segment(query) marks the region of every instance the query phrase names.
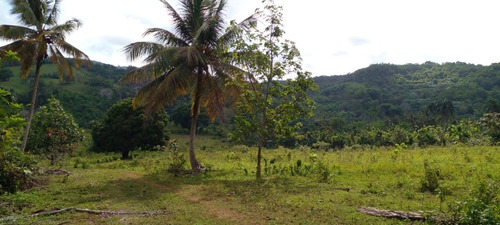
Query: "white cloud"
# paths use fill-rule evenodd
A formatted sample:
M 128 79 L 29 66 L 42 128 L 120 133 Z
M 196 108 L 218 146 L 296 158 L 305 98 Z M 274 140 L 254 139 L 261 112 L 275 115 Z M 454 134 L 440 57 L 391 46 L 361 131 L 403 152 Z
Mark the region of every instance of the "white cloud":
M 496 11 L 500 6 L 500 2 L 496 0 L 480 0 L 476 1 L 460 0 L 382 0 L 378 1 L 366 0 L 352 0 L 348 1 L 334 0 L 311 0 L 307 1 L 293 0 L 276 0 L 277 4 L 284 5 L 284 21 L 287 38 L 295 41 L 303 56 L 305 68 L 316 76 L 322 75 L 345 74 L 374 63 L 421 63 L 426 61 L 445 62 L 461 61 L 478 64 L 488 64 L 500 61 L 500 34 L 497 30 L 500 15 Z M 142 33 L 148 28 L 155 27 L 168 28 L 170 20 L 166 10 L 159 0 L 89 0 L 85 1 L 71 0 L 64 0 L 61 6 L 60 22 L 76 17 L 84 22 L 83 27 L 68 37 L 68 41 L 88 54 L 92 59 L 116 65 L 128 65 L 133 63 L 127 61 L 122 51 L 123 47 L 132 42 L 144 40 Z M 261 0 L 228 0 L 227 19 L 241 21 L 253 13 L 255 9 L 261 5 Z M 0 24 L 16 23 L 16 19 L 8 16 L 10 7 L 4 1 L 0 1 Z M 177 6 L 177 1 L 171 0 L 172 5 Z M 139 65 L 140 61 L 133 64 Z

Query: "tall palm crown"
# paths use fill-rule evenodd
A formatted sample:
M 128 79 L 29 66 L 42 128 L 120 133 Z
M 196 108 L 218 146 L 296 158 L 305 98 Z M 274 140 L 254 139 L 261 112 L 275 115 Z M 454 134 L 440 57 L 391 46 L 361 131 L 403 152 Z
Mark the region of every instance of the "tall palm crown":
M 61 24 L 57 24 L 57 18 L 59 14 L 59 6 L 62 0 L 9 0 L 12 7 L 11 13 L 17 16 L 20 23 L 25 26 L 9 25 L 0 25 L 0 39 L 13 42 L 4 46 L 0 47 L 0 54 L 9 50 L 16 52 L 21 60 L 20 72 L 21 78 L 26 78 L 34 64 L 36 69 L 30 109 L 25 130 L 25 134 L 21 148 L 23 152 L 25 148 L 36 101 L 36 96 L 41 66 L 44 60 L 48 58 L 57 66 L 60 80 L 64 78 L 71 80 L 74 74 L 70 63 L 66 58 L 64 54 L 66 54 L 73 58 L 75 65 L 80 66 L 83 62 L 90 64 L 88 56 L 65 40 L 65 36 L 81 26 L 81 22 L 77 19 L 73 19 Z
M 228 81 L 236 79 L 233 75 L 240 69 L 223 60 L 229 45 L 237 37 L 239 29 L 226 29 L 223 17 L 223 11 L 226 5 L 226 0 L 180 0 L 181 13 L 177 12 L 166 0 L 159 0 L 164 4 L 173 20 L 174 30 L 173 32 L 159 28 L 150 28 L 143 35 L 153 35 L 158 42 L 136 42 L 124 47 L 129 59 L 134 60 L 144 56 L 145 65 L 128 73 L 122 80 L 139 82 L 144 81 L 149 81 L 139 92 L 133 101 L 136 106 L 145 106 L 146 112 L 162 109 L 166 105 L 172 104 L 178 96 L 190 94 L 192 102 L 191 112 L 192 118 L 190 137 L 190 157 L 193 170 L 202 168 L 194 156 L 194 138 L 197 119 L 201 105 L 205 108 L 209 116 L 214 120 L 221 110 L 225 101 L 237 91 L 236 86 L 227 85 Z M 251 26 L 256 22 L 252 16 L 235 26 L 239 28 Z

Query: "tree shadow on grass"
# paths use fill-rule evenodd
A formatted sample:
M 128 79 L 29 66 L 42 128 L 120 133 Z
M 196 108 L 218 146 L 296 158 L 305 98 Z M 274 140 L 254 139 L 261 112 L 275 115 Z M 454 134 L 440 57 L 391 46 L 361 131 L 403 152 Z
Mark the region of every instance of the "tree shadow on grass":
M 243 198 L 241 200 L 246 202 L 248 197 L 254 199 L 266 196 L 270 190 L 277 189 L 288 193 L 301 194 L 308 193 L 312 189 L 316 188 L 320 185 L 325 185 L 314 182 L 298 182 L 292 178 L 281 176 L 271 176 L 258 180 L 254 176 L 250 175 L 245 176 L 241 175 L 235 175 L 233 171 L 222 170 L 212 171 L 196 174 L 186 174 L 175 176 L 171 174 L 156 174 L 144 176 L 144 179 L 164 186 L 172 190 L 182 190 L 189 186 L 196 186 L 199 191 L 197 194 L 204 200 L 209 200 L 227 197 Z
M 154 185 L 154 183 L 136 175 L 131 176 L 123 175 L 122 177 L 115 179 L 111 179 L 94 185 L 90 183 L 83 185 L 76 185 L 64 190 L 67 194 L 66 204 L 74 204 L 71 206 L 77 206 L 94 207 L 106 209 L 116 209 L 139 210 L 144 209 L 157 210 L 154 206 L 164 201 L 175 197 L 176 187 L 164 187 L 160 185 Z

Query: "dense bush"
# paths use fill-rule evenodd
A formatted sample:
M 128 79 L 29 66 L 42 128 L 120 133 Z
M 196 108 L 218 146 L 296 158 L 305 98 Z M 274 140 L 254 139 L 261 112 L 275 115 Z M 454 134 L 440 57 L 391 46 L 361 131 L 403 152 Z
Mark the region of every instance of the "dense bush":
M 18 190 L 29 186 L 33 169 L 34 171 L 35 162 L 30 156 L 21 152 L 20 147 L 20 138 L 22 135 L 24 119 L 19 116 L 22 106 L 13 102 L 12 94 L 0 88 L 0 194 L 6 192 L 13 193 Z
M 442 132 L 442 128 L 438 126 L 426 126 L 424 127 L 419 129 L 415 131 L 414 136 L 415 141 L 418 142 L 419 146 L 424 147 L 431 145 L 435 145 L 441 142 L 442 142 L 441 135 L 440 135 Z
M 482 144 L 481 139 L 481 135 L 479 127 L 477 123 L 470 120 L 462 120 L 456 124 L 452 124 L 448 129 L 448 134 L 449 138 L 452 143 L 477 144 Z
M 102 121 L 94 122 L 92 129 L 92 135 L 94 142 L 94 150 L 101 152 L 118 152 L 122 153 L 122 158 L 126 159 L 129 158 L 129 152 L 138 148 L 145 149 L 150 149 L 155 146 L 160 145 L 165 145 L 170 136 L 166 128 L 168 121 L 167 114 L 163 111 L 158 112 L 145 119 L 144 116 L 144 109 L 140 108 L 134 110 L 132 104 L 132 99 L 128 98 L 118 102 L 107 111 Z
M 483 117 L 481 117 L 480 122 L 481 126 L 485 129 L 486 133 L 491 137 L 493 144 L 499 143 L 500 141 L 500 113 L 488 113 L 483 115 Z
M 58 100 L 50 97 L 48 106 L 43 106 L 34 115 L 29 135 L 27 147 L 28 150 L 41 155 L 50 159 L 52 164 L 59 160 L 61 160 L 65 154 L 71 154 L 79 141 L 82 141 L 84 137 L 83 132 L 76 123 L 72 115 L 65 111 Z
M 476 190 L 472 191 L 470 196 L 463 201 L 457 202 L 456 205 L 451 207 L 451 219 L 450 224 L 478 225 L 483 224 L 500 224 L 500 201 L 497 196 L 498 196 L 500 186 L 498 183 L 490 182 L 491 183 L 480 182 Z

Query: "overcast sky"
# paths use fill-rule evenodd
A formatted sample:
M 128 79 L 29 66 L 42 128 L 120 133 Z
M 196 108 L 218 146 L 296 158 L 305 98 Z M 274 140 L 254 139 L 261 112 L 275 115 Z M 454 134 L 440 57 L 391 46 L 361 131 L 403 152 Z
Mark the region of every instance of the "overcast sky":
M 284 21 L 287 38 L 295 41 L 302 54 L 305 69 L 312 72 L 314 76 L 346 74 L 375 63 L 388 63 L 401 64 L 431 61 L 440 63 L 461 61 L 469 63 L 488 65 L 495 62 L 500 62 L 500 1 L 496 0 L 320 0 L 276 0 L 277 4 L 284 6 Z M 168 28 L 170 24 L 169 15 L 159 0 L 64 0 L 61 5 L 61 14 L 59 19 L 61 23 L 72 18 L 80 19 L 84 26 L 71 34 L 67 40 L 89 55 L 92 60 L 123 66 L 132 65 L 139 66 L 140 62 L 128 62 L 122 51 L 123 47 L 133 42 L 145 40 L 141 35 L 145 30 L 153 27 Z M 257 7 L 261 7 L 261 0 L 228 0 L 227 21 L 234 19 L 239 21 L 251 15 Z M 17 20 L 9 14 L 9 0 L 0 0 L 0 24 L 16 24 Z M 171 4 L 176 5 L 178 0 L 170 0 Z

